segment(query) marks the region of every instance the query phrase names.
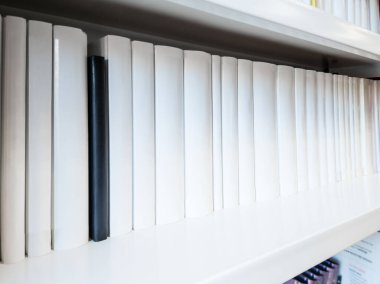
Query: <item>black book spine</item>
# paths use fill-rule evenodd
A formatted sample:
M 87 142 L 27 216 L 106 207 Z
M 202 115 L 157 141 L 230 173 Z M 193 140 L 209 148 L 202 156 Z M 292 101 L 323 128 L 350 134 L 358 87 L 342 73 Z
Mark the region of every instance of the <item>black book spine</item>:
M 90 238 L 95 241 L 101 241 L 106 239 L 109 234 L 109 152 L 108 129 L 108 95 L 106 79 L 106 69 L 105 58 L 98 56 L 90 56 L 88 59 L 88 93 L 89 115 L 89 182 L 90 186 L 89 193 L 89 208 L 90 212 L 89 217 Z

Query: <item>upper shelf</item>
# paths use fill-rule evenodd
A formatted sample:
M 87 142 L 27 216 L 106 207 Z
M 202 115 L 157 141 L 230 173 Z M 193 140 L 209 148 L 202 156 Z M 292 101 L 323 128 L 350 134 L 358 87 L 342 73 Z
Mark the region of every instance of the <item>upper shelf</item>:
M 292 196 L 243 208 L 223 210 L 201 218 L 188 219 L 175 223 L 133 232 L 122 238 L 114 238 L 98 243 L 90 243 L 79 248 L 65 251 L 56 251 L 46 256 L 37 258 L 29 258 L 20 263 L 12 265 L 0 265 L 0 283 L 58 284 L 63 283 L 81 284 L 86 283 L 97 284 L 112 283 L 163 283 L 167 284 L 190 283 L 251 283 L 274 284 L 282 283 L 299 273 L 332 256 L 352 244 L 364 238 L 380 229 L 380 176 L 356 179 L 353 183 L 341 184 L 316 191 L 308 191 Z
M 352 25 L 334 17 L 319 9 L 289 0 L 160 0 L 69 0 L 61 1 L 39 0 L 3 0 L 2 5 L 36 12 L 79 20 L 113 28 L 105 31 L 144 40 L 150 40 L 156 43 L 167 43 L 184 48 L 199 48 L 210 52 L 297 66 L 321 70 L 344 68 L 355 66 L 370 66 L 374 77 L 380 74 L 373 65 L 380 62 L 380 35 Z M 8 11 L 3 7 L 0 11 Z

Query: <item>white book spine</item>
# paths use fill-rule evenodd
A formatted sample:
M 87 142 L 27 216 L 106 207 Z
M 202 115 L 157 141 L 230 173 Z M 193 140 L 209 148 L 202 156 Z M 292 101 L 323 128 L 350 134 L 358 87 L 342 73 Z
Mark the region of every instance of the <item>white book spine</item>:
M 53 180 L 53 249 L 64 249 L 76 247 L 87 243 L 89 238 L 89 219 L 88 210 L 89 202 L 88 127 L 87 78 L 87 37 L 80 29 L 60 26 L 54 26 L 53 30 L 54 38 L 54 65 L 53 116 Z
M 253 62 L 248 60 L 242 60 L 238 59 L 238 109 L 239 155 L 239 204 L 245 205 L 253 203 L 255 199 L 255 187 L 254 178 L 255 174 L 254 167 L 254 149 L 253 102 Z
M 276 77 L 277 69 L 276 65 L 260 62 L 254 62 L 253 67 L 254 110 L 254 135 L 255 157 L 255 177 L 256 199 L 258 201 L 271 200 L 277 198 L 280 194 L 280 190 L 278 164 L 277 122 L 276 114 L 277 110 L 276 99 Z
M 352 24 L 356 23 L 355 22 L 355 0 L 347 0 L 347 21 Z
M 117 36 L 106 36 L 100 40 L 101 55 L 104 56 L 108 63 L 108 79 L 109 113 L 109 169 L 110 173 L 109 196 L 110 203 L 109 210 L 109 233 L 111 237 L 126 234 L 132 230 L 132 159 L 132 93 L 131 70 L 131 45 L 129 39 Z
M 370 22 L 370 30 L 376 33 L 380 32 L 379 31 L 379 4 L 378 0 L 369 0 L 369 4 Z
M 211 73 L 211 55 L 204 52 L 198 51 L 184 51 L 184 112 L 185 134 L 185 217 L 195 217 L 207 215 L 213 211 L 213 167 L 212 144 L 212 96 Z
M 26 20 L 18 17 L 6 16 L 3 22 L 3 31 L 2 86 L 2 99 L 1 122 L 2 126 L 1 141 L 1 210 L 0 214 L 1 222 L 1 258 L 4 263 L 13 263 L 22 260 L 25 255 L 25 145 L 25 120 L 26 96 L 25 92 L 26 80 Z
M 370 25 L 369 4 L 369 0 L 361 0 L 361 27 L 365 29 L 370 29 Z
M 214 211 L 222 209 L 223 205 L 223 178 L 222 155 L 222 115 L 221 92 L 221 60 L 220 56 L 214 55 L 212 57 L 212 95 L 213 109 L 212 113 L 213 117 L 213 191 Z
M 355 78 L 349 77 L 349 83 L 348 104 L 348 109 L 349 125 L 350 147 L 349 152 L 350 150 L 350 173 L 352 179 L 356 176 L 356 162 L 355 141 L 355 130 L 354 109 L 354 103 L 355 87 L 356 89 L 355 82 Z
M 323 7 L 324 11 L 330 14 L 333 14 L 332 5 L 332 1 L 334 0 L 324 0 L 324 4 Z
M 317 72 L 316 84 L 317 86 L 317 110 L 318 126 L 319 152 L 320 180 L 320 185 L 323 187 L 328 184 L 328 179 L 327 156 L 327 137 L 326 133 L 325 110 L 325 74 L 321 72 Z
M 369 139 L 367 134 L 369 126 L 368 123 L 368 101 L 367 96 L 369 92 L 369 81 L 365 79 L 360 79 L 360 144 L 361 152 L 360 150 L 361 158 L 361 165 L 362 175 L 370 175 L 369 166 L 369 152 L 367 140 Z
M 376 86 L 375 81 L 371 80 L 365 80 L 367 85 L 365 93 L 365 122 L 366 144 L 366 152 L 365 175 L 372 175 L 374 172 L 375 153 L 374 148 L 374 122 L 373 118 L 374 112 L 374 98 L 376 91 Z
M 361 2 L 364 0 L 354 0 L 354 24 L 360 27 L 362 23 L 362 17 L 361 6 Z
M 239 174 L 238 131 L 238 104 L 237 81 L 237 59 L 230 57 L 222 57 L 221 68 L 221 82 L 222 88 L 221 92 L 222 102 L 222 151 L 223 173 L 223 204 L 225 208 L 237 207 L 239 203 Z
M 376 152 L 377 168 L 377 172 L 380 172 L 380 128 L 379 130 L 380 124 L 380 81 L 376 81 L 377 88 L 376 97 L 376 115 L 375 119 L 376 127 L 375 125 L 376 131 Z
M 279 174 L 280 180 L 280 191 L 282 196 L 294 194 L 297 192 L 297 155 L 296 132 L 296 118 L 295 83 L 295 72 L 293 67 L 285 66 L 277 66 L 277 82 L 276 86 L 277 96 L 277 125 L 278 147 Z
M 176 221 L 184 218 L 185 210 L 184 206 L 185 202 L 184 197 L 185 184 L 184 153 L 184 109 L 183 86 L 183 51 L 176 48 L 164 46 L 155 46 L 155 86 L 156 140 L 156 224 L 164 224 Z
M 335 154 L 336 176 L 336 180 L 337 182 L 341 182 L 342 178 L 341 156 L 341 147 L 340 149 L 341 143 L 340 131 L 339 116 L 339 75 L 333 75 L 333 85 L 334 107 L 334 143 Z
M 318 189 L 320 186 L 320 176 L 319 153 L 318 124 L 317 102 L 316 81 L 316 72 L 311 70 L 306 70 L 306 115 L 307 113 L 306 122 L 307 146 L 307 155 L 308 175 L 309 189 L 312 190 Z
M 333 0 L 332 3 L 332 5 L 333 15 L 343 20 L 347 20 L 347 13 L 346 0 Z
M 155 119 L 154 80 L 154 48 L 153 44 L 139 41 L 132 41 L 132 69 L 133 119 L 133 228 L 138 229 L 147 228 L 155 225 Z
M 349 158 L 345 155 L 347 154 L 346 147 L 346 141 L 347 141 L 345 125 L 345 89 L 344 76 L 339 74 L 337 78 L 338 82 L 337 90 L 338 94 L 338 121 L 339 141 L 340 161 L 341 173 L 341 177 L 342 181 L 346 180 L 347 178 L 347 158 Z
M 351 146 L 350 125 L 350 111 L 349 104 L 350 90 L 349 79 L 348 75 L 343 77 L 344 87 L 343 99 L 344 105 L 344 120 L 345 140 L 345 144 L 346 174 L 346 178 L 351 180 L 352 176 L 352 167 Z
M 363 117 L 362 115 L 363 111 L 362 109 L 364 105 L 362 99 L 362 94 L 364 90 L 364 79 L 355 78 L 355 82 L 354 87 L 356 86 L 354 97 L 354 110 L 355 132 L 355 147 L 356 159 L 355 157 L 356 163 L 356 176 L 363 176 L 363 168 L 362 155 L 363 157 L 362 148 L 362 125 Z
M 377 81 L 373 81 L 373 99 L 372 97 L 373 105 L 372 104 L 373 111 L 372 115 L 373 125 L 373 147 L 374 159 L 373 157 L 374 163 L 373 161 L 374 168 L 374 172 L 377 173 L 379 172 L 379 131 L 378 110 L 378 97 L 377 95 L 379 91 L 378 88 L 378 83 Z
M 26 249 L 28 256 L 38 256 L 48 253 L 51 249 L 51 193 L 52 189 L 51 185 L 52 179 L 51 175 L 52 151 L 52 66 L 53 59 L 52 54 L 52 25 L 48 23 L 33 21 L 29 21 L 28 26 L 28 95 L 27 140 L 27 164 L 26 171 L 27 175 L 26 192 L 27 196 L 26 205 Z
M 306 128 L 306 70 L 295 68 L 295 92 L 296 118 L 296 134 L 297 156 L 297 169 L 298 191 L 304 191 L 308 189 L 308 182 L 307 161 Z
M 326 134 L 326 138 L 327 146 L 326 144 L 327 152 L 327 160 L 328 182 L 330 184 L 336 183 L 335 147 L 334 132 L 335 134 L 334 127 L 334 104 L 333 81 L 333 74 L 325 74 L 325 112 Z

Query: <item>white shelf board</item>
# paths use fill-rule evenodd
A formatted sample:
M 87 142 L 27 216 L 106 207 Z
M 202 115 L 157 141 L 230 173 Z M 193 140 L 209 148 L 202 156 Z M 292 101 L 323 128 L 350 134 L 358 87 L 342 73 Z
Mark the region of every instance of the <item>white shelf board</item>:
M 133 232 L 122 238 L 115 238 L 99 243 L 92 243 L 75 249 L 64 251 L 56 251 L 46 256 L 27 259 L 17 264 L 9 265 L 0 265 L 0 283 L 15 283 L 56 284 L 65 283 L 78 284 L 89 283 L 93 284 L 116 283 L 244 283 L 279 284 L 299 273 L 328 258 L 352 244 L 364 238 L 380 229 L 380 176 L 356 179 L 353 183 L 341 184 L 313 192 L 305 192 L 292 196 L 243 208 L 223 210 L 205 217 L 190 219 L 168 225 Z

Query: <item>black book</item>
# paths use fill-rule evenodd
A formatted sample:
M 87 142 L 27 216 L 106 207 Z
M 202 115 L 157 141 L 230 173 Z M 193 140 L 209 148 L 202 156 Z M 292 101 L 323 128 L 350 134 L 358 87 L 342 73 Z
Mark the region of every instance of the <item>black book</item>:
M 88 93 L 89 115 L 89 183 L 90 187 L 89 192 L 89 211 L 90 209 L 89 220 L 90 238 L 95 241 L 105 240 L 109 234 L 109 151 L 108 128 L 108 94 L 106 80 L 106 69 L 105 58 L 98 56 L 90 56 L 88 59 Z

